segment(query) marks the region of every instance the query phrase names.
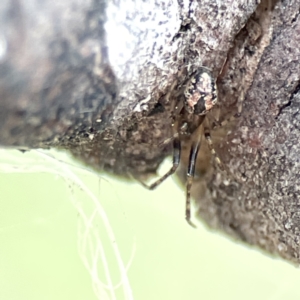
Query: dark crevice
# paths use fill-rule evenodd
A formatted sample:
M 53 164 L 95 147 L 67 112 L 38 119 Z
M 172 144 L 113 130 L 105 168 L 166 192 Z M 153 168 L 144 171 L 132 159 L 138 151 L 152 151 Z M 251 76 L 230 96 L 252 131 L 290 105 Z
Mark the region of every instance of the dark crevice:
M 154 107 L 149 113 L 148 116 L 152 116 L 165 111 L 165 107 L 159 102 L 157 102 Z
M 300 80 L 297 85 L 294 89 L 295 90 L 291 93 L 290 100 L 291 101 L 294 97 L 294 96 L 298 94 L 300 90 Z
M 298 83 L 294 90 L 291 94 L 289 98 L 289 101 L 285 104 L 280 107 L 277 115 L 275 119 L 279 119 L 278 118 L 286 108 L 291 106 L 292 102 L 292 100 L 294 97 L 294 96 L 298 94 L 300 90 L 300 82 L 298 82 Z
M 297 20 L 300 14 L 300 10 L 299 10 L 295 17 L 291 20 L 291 23 L 295 23 Z
M 288 102 L 280 107 L 277 115 L 275 118 L 276 119 L 278 119 L 281 114 L 282 114 L 283 110 L 290 106 L 292 102 L 290 99 Z

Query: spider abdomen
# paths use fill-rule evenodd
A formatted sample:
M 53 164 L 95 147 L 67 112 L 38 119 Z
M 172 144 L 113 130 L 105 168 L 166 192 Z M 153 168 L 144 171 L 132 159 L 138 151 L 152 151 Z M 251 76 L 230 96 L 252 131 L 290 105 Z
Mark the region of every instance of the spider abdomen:
M 208 111 L 212 109 L 217 102 L 217 92 L 216 83 L 211 71 L 203 67 L 191 77 L 187 84 L 184 92 L 185 98 L 185 109 L 190 113 L 198 115 L 205 115 Z

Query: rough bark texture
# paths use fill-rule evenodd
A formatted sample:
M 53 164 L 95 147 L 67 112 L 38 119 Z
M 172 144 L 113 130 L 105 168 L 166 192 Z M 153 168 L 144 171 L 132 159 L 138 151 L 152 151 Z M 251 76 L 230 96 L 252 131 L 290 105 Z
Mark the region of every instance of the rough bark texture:
M 294 262 L 299 264 L 300 203 L 299 176 L 300 166 L 299 145 L 300 95 L 299 68 L 300 50 L 299 45 L 300 39 L 299 2 L 283 1 L 275 3 L 270 12 L 263 10 L 260 19 L 254 16 L 254 20 L 261 24 L 268 24 L 269 31 L 262 28 L 262 34 L 258 41 L 258 45 L 249 50 L 251 44 L 251 35 L 249 44 L 244 48 L 246 56 L 250 56 L 245 62 L 246 70 L 250 62 L 252 67 L 252 58 L 262 43 L 268 46 L 263 51 L 261 57 L 254 66 L 255 70 L 251 85 L 247 92 L 243 107 L 242 118 L 223 143 L 222 159 L 233 175 L 233 182 L 226 182 L 226 175 L 214 173 L 208 185 L 211 193 L 201 204 L 199 213 L 211 227 L 221 228 L 230 234 L 251 244 L 258 245 L 270 252 L 275 253 Z M 236 40 L 243 34 L 241 30 Z M 264 33 L 268 39 L 264 41 Z
M 68 150 L 81 160 L 97 169 L 102 169 L 123 176 L 132 173 L 141 177 L 155 172 L 162 160 L 171 153 L 170 142 L 166 143 L 171 136 L 171 104 L 179 97 L 182 85 L 200 66 L 207 66 L 218 80 L 220 118 L 225 119 L 234 114 L 241 102 L 243 106 L 242 116 L 225 127 L 212 132 L 217 152 L 226 167 L 226 172 L 220 172 L 214 163 L 206 146 L 202 147 L 198 163 L 197 178 L 194 187 L 194 196 L 199 205 L 198 214 L 208 225 L 299 264 L 300 197 L 299 193 L 299 120 L 300 38 L 299 1 L 209 1 L 165 1 L 157 4 L 139 3 L 132 6 L 130 1 L 87 1 L 66 0 L 58 4 L 48 0 L 4 1 L 0 8 L 0 85 L 0 142 L 1 146 L 25 149 L 55 147 Z M 180 176 L 184 177 L 187 158 L 184 152 Z M 188 153 L 189 145 L 183 145 L 184 151 Z

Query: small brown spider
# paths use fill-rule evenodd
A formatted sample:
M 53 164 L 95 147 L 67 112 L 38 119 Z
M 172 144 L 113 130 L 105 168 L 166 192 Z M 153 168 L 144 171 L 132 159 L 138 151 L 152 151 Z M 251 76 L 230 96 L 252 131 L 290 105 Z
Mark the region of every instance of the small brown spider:
M 191 189 L 193 181 L 198 152 L 200 148 L 202 136 L 204 136 L 212 153 L 215 157 L 218 164 L 222 167 L 220 159 L 216 155 L 211 139 L 208 121 L 206 115 L 215 105 L 217 102 L 217 91 L 216 82 L 212 75 L 211 71 L 204 67 L 201 67 L 197 72 L 193 74 L 184 87 L 184 101 L 180 100 L 175 106 L 173 116 L 173 122 L 172 126 L 173 132 L 173 164 L 170 170 L 162 177 L 150 185 L 140 182 L 148 189 L 153 190 L 171 175 L 175 172 L 179 165 L 181 156 L 181 143 L 188 140 L 192 141 L 187 172 L 186 195 L 186 210 L 185 214 L 187 222 L 193 227 L 197 227 L 190 220 L 191 216 L 190 207 Z

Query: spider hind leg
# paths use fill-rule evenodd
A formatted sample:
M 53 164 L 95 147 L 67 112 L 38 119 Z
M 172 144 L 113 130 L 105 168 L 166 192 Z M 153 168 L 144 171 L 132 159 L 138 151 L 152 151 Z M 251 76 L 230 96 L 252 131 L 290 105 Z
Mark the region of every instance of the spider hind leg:
M 193 142 L 190 152 L 188 169 L 187 173 L 186 194 L 186 207 L 185 214 L 186 220 L 188 224 L 195 228 L 197 227 L 192 223 L 191 218 L 191 190 L 195 173 L 195 170 L 198 152 L 200 148 L 201 142 L 201 135 L 194 144 Z
M 217 154 L 216 152 L 211 138 L 209 125 L 207 119 L 204 122 L 203 127 L 204 125 L 204 136 L 206 140 L 207 144 L 209 148 L 209 149 L 214 157 L 217 164 L 222 171 L 225 169 L 223 164 L 221 160 Z
M 160 178 L 153 183 L 149 185 L 141 181 L 140 182 L 144 187 L 150 190 L 153 190 L 166 180 L 169 177 L 175 173 L 178 167 L 180 162 L 181 152 L 181 144 L 178 138 L 179 137 L 175 137 L 173 141 L 173 163 L 171 169 Z

